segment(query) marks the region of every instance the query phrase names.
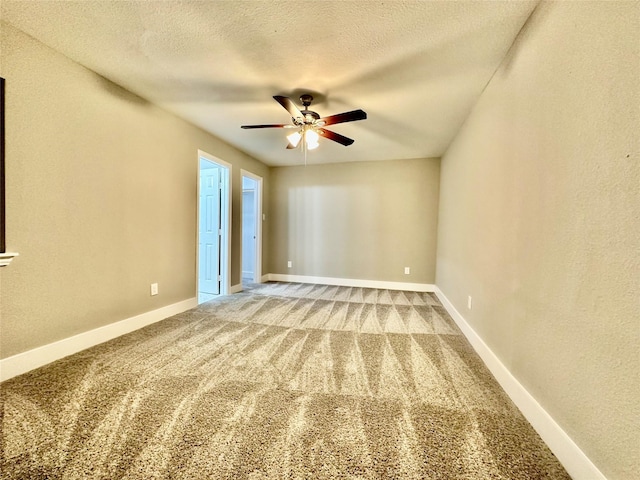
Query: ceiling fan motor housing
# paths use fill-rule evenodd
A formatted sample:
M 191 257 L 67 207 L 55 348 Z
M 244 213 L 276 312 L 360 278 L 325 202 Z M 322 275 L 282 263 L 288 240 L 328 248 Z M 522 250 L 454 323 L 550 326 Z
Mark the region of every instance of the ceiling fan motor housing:
M 313 111 L 307 110 L 303 110 L 300 112 L 304 115 L 305 119 L 305 122 L 312 122 L 319 119 L 320 118 L 319 114 Z

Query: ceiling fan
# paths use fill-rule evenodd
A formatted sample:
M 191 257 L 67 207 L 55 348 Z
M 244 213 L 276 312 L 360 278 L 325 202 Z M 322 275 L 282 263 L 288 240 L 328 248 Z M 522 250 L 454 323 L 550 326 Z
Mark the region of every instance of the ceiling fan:
M 324 128 L 325 126 L 366 119 L 368 114 L 360 109 L 320 118 L 319 114 L 309 109 L 314 97 L 309 94 L 302 94 L 300 98 L 304 110 L 299 109 L 289 97 L 281 96 L 272 97 L 287 110 L 292 118 L 292 124 L 244 125 L 240 128 L 246 129 L 269 128 L 282 128 L 295 129 L 295 131 L 287 136 L 288 142 L 287 149 L 294 149 L 302 142 L 303 148 L 311 150 L 318 147 L 318 140 L 321 136 L 346 146 L 353 144 L 354 140 Z

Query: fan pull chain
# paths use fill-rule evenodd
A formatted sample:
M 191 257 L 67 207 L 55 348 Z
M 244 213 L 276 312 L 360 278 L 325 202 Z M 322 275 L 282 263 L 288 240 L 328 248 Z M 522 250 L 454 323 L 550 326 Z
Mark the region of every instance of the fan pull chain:
M 305 168 L 307 165 L 307 154 L 308 148 L 307 150 L 306 140 L 303 144 L 304 154 L 304 162 Z

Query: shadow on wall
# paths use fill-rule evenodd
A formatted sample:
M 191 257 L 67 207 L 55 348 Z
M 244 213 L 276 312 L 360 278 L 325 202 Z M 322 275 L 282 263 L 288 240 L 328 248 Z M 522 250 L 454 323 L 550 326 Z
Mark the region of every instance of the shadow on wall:
M 151 102 L 128 90 L 95 72 L 92 72 L 96 79 L 96 83 L 101 86 L 103 90 L 112 96 L 128 103 L 147 107 L 152 105 Z
M 498 69 L 498 73 L 503 77 L 507 77 L 510 73 L 514 64 L 517 62 L 522 46 L 526 44 L 526 39 L 536 35 L 535 26 L 538 26 L 546 22 L 545 17 L 549 16 L 550 9 L 541 9 L 537 4 L 525 22 L 516 36 L 513 43 L 507 52 L 502 62 L 502 68 Z

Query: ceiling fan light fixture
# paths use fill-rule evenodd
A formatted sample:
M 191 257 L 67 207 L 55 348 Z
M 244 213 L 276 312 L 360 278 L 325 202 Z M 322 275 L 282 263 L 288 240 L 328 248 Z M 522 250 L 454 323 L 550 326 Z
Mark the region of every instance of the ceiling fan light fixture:
M 314 130 L 310 129 L 305 132 L 305 140 L 308 150 L 312 150 L 318 147 L 319 145 L 319 136 L 317 132 Z
M 299 131 L 295 131 L 286 137 L 290 144 L 293 148 L 297 147 L 302 137 L 301 133 Z
M 305 140 L 306 138 L 307 143 L 318 143 L 319 136 L 318 134 L 315 130 L 309 129 L 308 131 L 307 129 Z

